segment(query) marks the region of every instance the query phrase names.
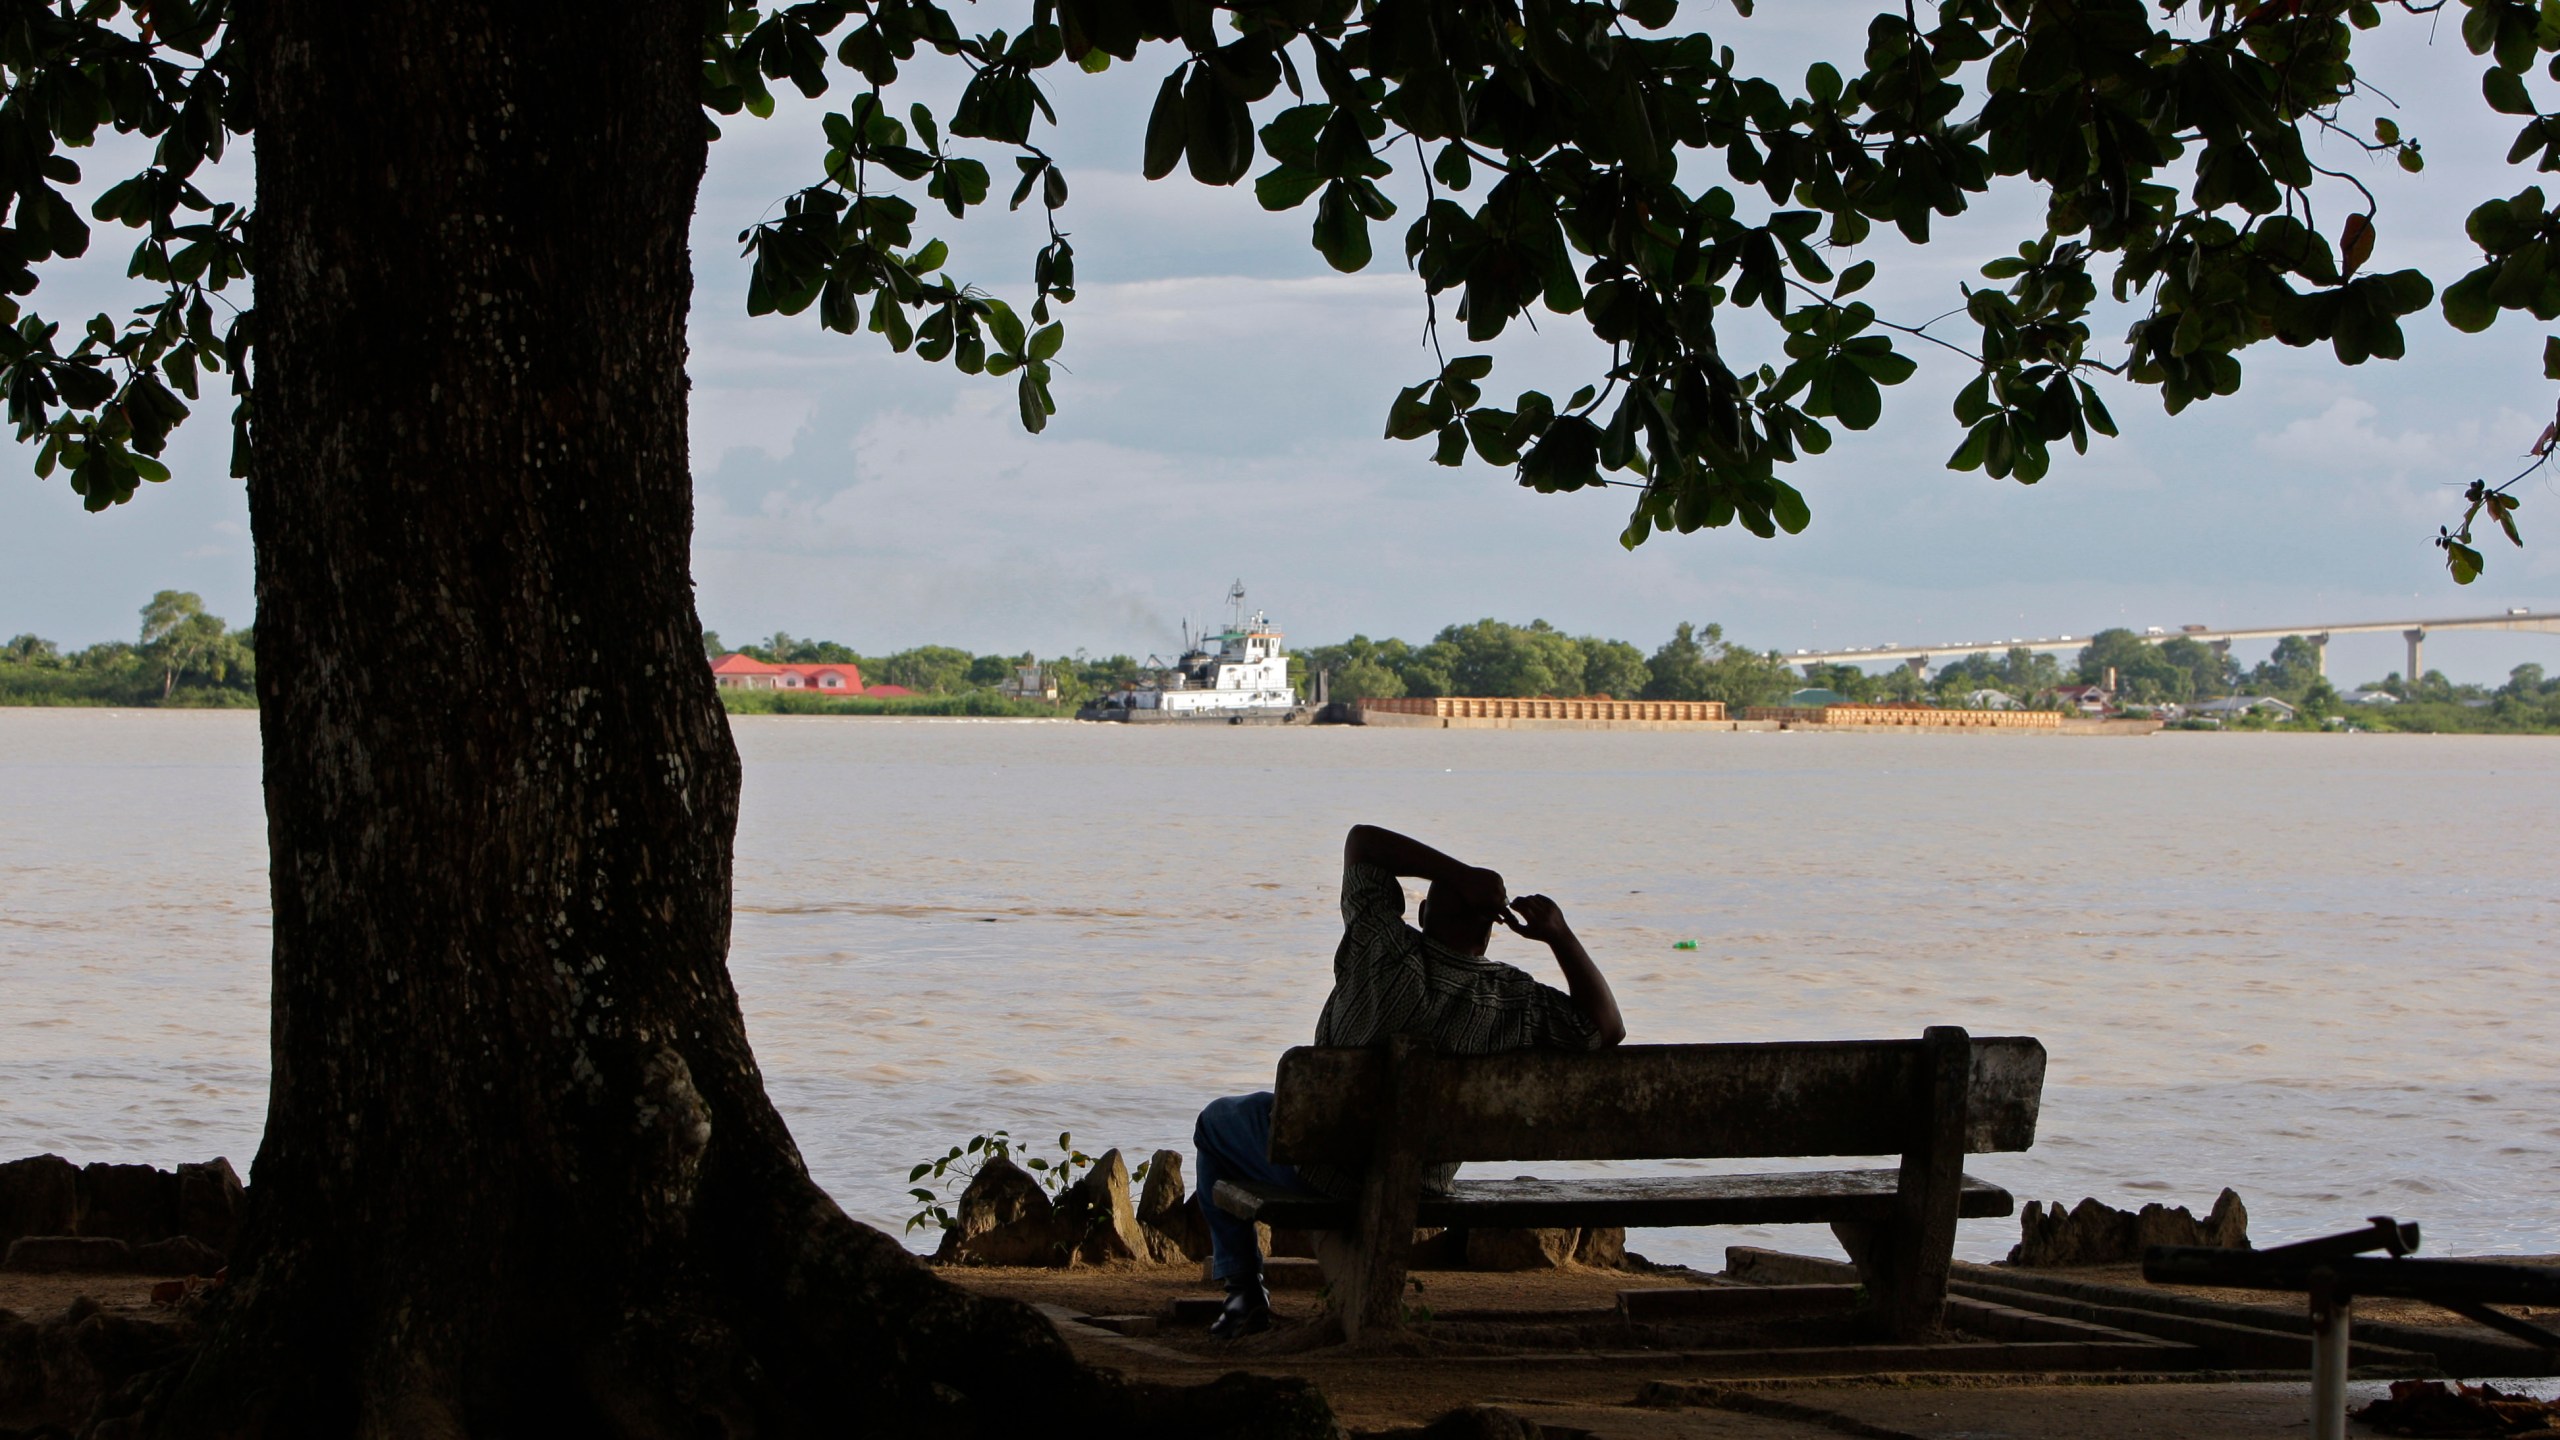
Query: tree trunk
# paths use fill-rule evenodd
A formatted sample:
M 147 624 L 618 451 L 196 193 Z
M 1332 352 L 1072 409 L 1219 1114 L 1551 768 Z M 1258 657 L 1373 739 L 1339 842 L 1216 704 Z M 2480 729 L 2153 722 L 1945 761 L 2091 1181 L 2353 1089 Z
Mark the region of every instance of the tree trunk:
M 1080 1367 L 1036 1311 L 950 1288 L 816 1189 L 763 1089 L 725 964 L 739 766 L 703 655 L 690 587 L 685 354 L 689 219 L 705 157 L 698 0 L 524 5 L 495 0 L 253 0 L 241 34 L 257 111 L 258 359 L 251 499 L 273 918 L 272 1098 L 242 1240 L 189 1363 L 124 1395 L 143 1427 L 171 1435 L 340 1435 L 968 1433 L 1064 1416 L 1211 1420 L 1239 1406 L 1265 1434 L 1331 1429 L 1309 1390 L 1140 1393 Z

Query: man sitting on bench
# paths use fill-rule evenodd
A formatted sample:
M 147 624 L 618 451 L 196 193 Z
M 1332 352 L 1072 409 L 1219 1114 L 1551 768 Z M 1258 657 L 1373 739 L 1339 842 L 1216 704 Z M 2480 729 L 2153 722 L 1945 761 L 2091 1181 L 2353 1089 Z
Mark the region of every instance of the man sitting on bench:
M 1484 1054 L 1527 1049 L 1592 1050 L 1619 1044 L 1625 1028 L 1607 983 L 1553 901 L 1537 894 L 1511 898 L 1499 873 L 1463 863 L 1418 841 L 1374 826 L 1358 825 L 1347 836 L 1341 906 L 1346 930 L 1334 957 L 1335 984 L 1317 1023 L 1316 1045 L 1354 1047 L 1378 1044 L 1399 1033 L 1416 1033 L 1442 1054 Z M 1269 1328 L 1269 1300 L 1254 1225 L 1220 1210 L 1211 1200 L 1220 1178 L 1300 1186 L 1349 1195 L 1357 1178 L 1318 1167 L 1295 1168 L 1268 1159 L 1274 1096 L 1268 1091 L 1216 1100 L 1203 1110 L 1195 1128 L 1199 1203 L 1211 1233 L 1214 1275 L 1226 1284 L 1227 1302 L 1210 1333 L 1229 1339 Z M 1561 992 L 1484 955 L 1496 920 L 1520 936 L 1548 944 L 1570 993 Z M 1400 876 L 1428 881 L 1418 929 L 1405 923 Z M 1448 1163 L 1425 1171 L 1426 1187 L 1445 1190 L 1458 1167 Z

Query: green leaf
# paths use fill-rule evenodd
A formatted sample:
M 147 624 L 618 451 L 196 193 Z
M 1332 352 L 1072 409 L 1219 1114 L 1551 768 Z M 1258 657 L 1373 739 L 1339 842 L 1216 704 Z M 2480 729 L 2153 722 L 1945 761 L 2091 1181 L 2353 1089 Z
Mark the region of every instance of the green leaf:
M 2458 330 L 2467 333 L 2477 333 L 2490 327 L 2497 317 L 2498 307 L 2490 297 L 2490 289 L 2498 274 L 2498 265 L 2492 264 L 2479 267 L 2445 289 L 2441 298 L 2441 309 L 2448 323 Z
M 1008 353 L 1018 355 L 1023 351 L 1025 342 L 1025 328 L 1017 315 L 1007 306 L 999 302 L 989 302 L 987 323 L 1001 350 Z
M 2100 434 L 2111 437 L 2117 436 L 2118 431 L 2115 424 L 2096 390 L 2086 382 L 2078 382 L 2082 414 L 2088 427 Z
M 1146 128 L 1143 153 L 1143 174 L 1150 180 L 1163 179 L 1182 160 L 1186 144 L 1185 115 L 1182 102 L 1183 70 L 1178 69 L 1166 77 L 1160 88 Z
M 1426 398 L 1434 387 L 1431 381 L 1402 389 L 1391 407 L 1383 438 L 1398 440 L 1412 440 L 1430 433 L 1438 427 L 1440 419 Z
M 1872 428 L 1881 415 L 1881 396 L 1874 379 L 1853 365 L 1834 365 L 1830 369 L 1832 409 L 1843 425 L 1855 432 Z
M 1810 524 L 1809 505 L 1801 494 L 1786 482 L 1773 479 L 1769 482 L 1774 492 L 1771 513 L 1779 527 L 1790 535 L 1799 534 Z
M 1047 324 L 1030 336 L 1027 353 L 1031 359 L 1044 361 L 1053 358 L 1061 349 L 1063 342 L 1063 322 Z
M 1878 383 L 1884 385 L 1898 385 L 1909 379 L 1917 370 L 1916 361 L 1886 348 L 1872 351 L 1851 349 L 1843 357 Z
M 1432 168 L 1433 175 L 1442 184 L 1453 190 L 1464 191 L 1470 185 L 1472 176 L 1471 163 L 1465 148 L 1453 143 L 1443 147 Z
M 1873 261 L 1859 261 L 1842 271 L 1833 292 L 1835 298 L 1845 297 L 1865 287 L 1872 279 L 1877 269 Z
M 2537 113 L 2520 76 L 2501 68 L 2494 68 L 2484 73 L 2482 84 L 2484 97 L 2494 111 L 2511 115 L 2531 115 Z
M 1333 268 L 1346 273 L 1355 272 L 1365 267 L 1372 255 L 1367 220 L 1353 201 L 1348 182 L 1336 180 L 1326 185 L 1312 229 L 1313 244 Z
M 1035 373 L 1026 368 L 1017 385 L 1018 403 L 1023 426 L 1028 433 L 1037 434 L 1045 430 L 1048 418 L 1056 409 L 1045 385 Z
M 1201 183 L 1222 186 L 1232 184 L 1244 177 L 1256 152 L 1249 108 L 1245 100 L 1226 86 L 1211 65 L 1194 66 L 1182 87 L 1181 97 L 1187 161 L 1193 178 Z
M 1948 462 L 1949 468 L 1961 471 L 1971 471 L 1983 468 L 1988 459 L 1994 435 L 2005 431 L 2005 420 L 1997 413 L 1977 422 L 1969 432 L 1965 440 L 1951 456 Z
M 1274 212 L 1294 208 L 1302 203 L 1326 182 L 1324 177 L 1311 171 L 1292 168 L 1285 163 L 1264 173 L 1254 182 L 1257 201 L 1263 209 Z

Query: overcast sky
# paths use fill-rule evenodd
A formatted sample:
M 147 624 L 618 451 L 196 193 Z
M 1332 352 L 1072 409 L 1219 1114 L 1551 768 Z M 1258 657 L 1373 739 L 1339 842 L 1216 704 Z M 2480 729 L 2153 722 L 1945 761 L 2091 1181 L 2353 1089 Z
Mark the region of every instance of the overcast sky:
M 1306 245 L 1312 209 L 1267 216 L 1249 193 L 1136 174 L 1144 109 L 1173 55 L 1160 48 L 1101 77 L 1053 76 L 1064 133 L 1042 139 L 1067 167 L 1080 280 L 1049 432 L 1020 432 L 1008 381 L 973 379 L 792 318 L 746 319 L 736 234 L 815 170 L 821 102 L 732 122 L 713 152 L 696 226 L 692 437 L 699 512 L 694 565 L 704 623 L 734 641 L 783 629 L 877 653 L 925 642 L 1042 653 L 1164 650 L 1182 619 L 1215 616 L 1234 578 L 1301 644 L 1365 633 L 1423 639 L 1443 624 L 1487 615 L 1658 644 L 1679 620 L 1721 621 L 1735 638 L 1778 649 L 2087 632 L 2108 625 L 2266 625 L 2560 610 L 2560 488 L 2537 476 L 2524 491 L 2525 552 L 2489 545 L 2489 576 L 2456 588 L 2427 542 L 2473 476 L 2513 474 L 2556 399 L 2539 372 L 2543 330 L 2512 314 L 2482 337 L 2454 334 L 2433 309 L 2411 321 L 2408 359 L 2345 370 L 2323 349 L 2246 351 L 2243 392 L 2166 418 L 2153 391 L 2115 384 L 2104 392 L 2125 433 L 2028 487 L 1942 468 L 1960 437 L 1947 408 L 1966 371 L 1923 350 L 1921 375 L 1888 395 L 1884 423 L 1792 471 L 1816 517 L 1805 536 L 1760 541 L 1737 528 L 1619 548 L 1623 495 L 1536 496 L 1487 466 L 1435 467 L 1426 446 L 1378 439 L 1395 388 L 1428 377 L 1419 288 L 1399 262 L 1406 213 L 1380 229 L 1370 270 L 1338 276 Z M 18 459 L 0 494 L 0 634 L 32 631 L 72 645 L 128 636 L 153 590 L 189 588 L 237 623 L 253 611 L 246 517 L 217 403 L 172 444 L 173 480 L 102 516 Z M 2415 178 L 2330 141 L 2322 163 L 2356 171 L 2383 197 L 2374 269 L 2416 265 L 2447 281 L 2472 263 L 2460 221 L 2471 205 L 2534 179 L 2501 163 L 2516 122 L 2487 112 L 2456 28 L 2395 19 L 2363 63 L 2430 160 Z M 1971 269 L 2034 232 L 2037 205 L 1998 195 L 1920 252 L 1883 232 L 1861 252 L 1883 271 L 1866 296 L 1888 317 L 1915 321 L 1954 307 Z M 1684 10 L 1785 84 L 1825 53 L 1852 71 L 1872 5 L 1798 0 L 1741 21 L 1719 6 Z M 1037 230 L 1029 213 L 946 224 L 959 274 L 1024 303 Z M 1505 337 L 1489 392 L 1568 392 L 1593 373 L 1593 345 L 1553 316 L 1542 334 Z M 2460 679 L 2493 680 L 2526 659 L 2560 669 L 2560 636 L 2447 633 L 2429 640 L 2428 663 Z M 49 271 L 42 302 L 65 313 L 137 303 L 117 289 L 130 242 L 102 228 L 90 259 Z M 2397 637 L 2339 638 L 2331 674 L 2352 683 L 2401 666 Z M 1766 327 L 1738 321 L 1726 333 L 1738 357 L 1775 356 Z M 2334 236 L 2350 205 L 2328 194 L 2318 220 Z M 2125 315 L 2111 313 L 2098 329 L 2115 356 Z M 947 98 L 948 78 L 926 77 L 912 98 Z M 104 153 L 84 158 L 93 180 L 119 173 Z

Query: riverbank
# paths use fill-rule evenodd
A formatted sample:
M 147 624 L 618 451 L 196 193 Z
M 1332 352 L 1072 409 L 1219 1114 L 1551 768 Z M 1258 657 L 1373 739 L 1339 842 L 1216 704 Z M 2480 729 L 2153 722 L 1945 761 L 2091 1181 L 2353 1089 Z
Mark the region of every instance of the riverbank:
M 958 1286 L 1039 1306 L 1082 1360 L 1150 1381 L 1192 1385 L 1233 1370 L 1304 1378 L 1317 1386 L 1351 1435 L 1408 1435 L 1459 1410 L 1485 1406 L 1538 1428 L 1455 1429 L 1449 1435 L 1587 1436 L 1594 1440 L 1822 1440 L 1842 1433 L 1909 1440 L 1995 1435 L 2014 1440 L 2299 1440 L 2311 1405 L 2301 1296 L 2219 1292 L 2226 1318 L 2183 1328 L 2212 1343 L 2198 1345 L 1975 1301 L 1957 1303 L 1948 1340 L 1925 1346 L 1878 1345 L 1821 1325 L 1758 1347 L 1715 1348 L 1627 1329 L 1620 1295 L 1703 1289 L 1732 1297 L 1737 1277 L 1676 1270 L 1633 1273 L 1577 1267 L 1511 1274 L 1421 1273 L 1413 1334 L 1379 1351 L 1303 1346 L 1324 1305 L 1315 1289 L 1281 1288 L 1272 1296 L 1281 1327 L 1272 1334 L 1223 1345 L 1202 1333 L 1219 1291 L 1193 1271 L 1139 1268 L 1058 1270 L 945 1268 L 937 1272 Z M 2359 1303 L 2358 1313 L 2395 1338 L 2470 1344 L 2500 1339 L 2485 1328 L 2414 1302 Z M 2393 1379 L 2436 1370 L 2386 1346 L 2367 1354 L 2349 1395 L 2352 1409 L 2383 1397 Z M 2172 1303 L 2192 1298 L 2111 1267 L 2035 1274 Z M 2061 1333 L 2119 1335 L 2111 1342 L 2024 1339 L 2039 1322 Z M 2560 1381 L 2499 1379 L 2500 1389 L 2548 1397 Z M 2000 1267 L 1959 1266 L 1969 1286 Z M 1980 1328 L 2020 1326 L 2007 1341 Z M 2351 1420 L 2349 1435 L 2382 1433 Z
M 1321 1391 L 1348 1440 L 1421 1440 L 1423 1426 L 1438 1440 L 1835 1440 L 1844 1433 L 1893 1440 L 2164 1440 L 2301 1440 L 2311 1404 L 2307 1376 L 2283 1369 L 2222 1369 L 1966 1373 L 1906 1365 L 1862 1375 L 1788 1373 L 1789 1356 L 1772 1351 L 1762 1374 L 1710 1372 L 1687 1353 L 1591 1349 L 1508 1352 L 1480 1345 L 1406 1345 L 1375 1353 L 1276 1353 L 1268 1343 L 1217 1344 L 1185 1332 L 1118 1333 L 1142 1319 L 1215 1295 L 1193 1272 L 944 1270 L 942 1276 L 960 1287 L 1037 1306 L 1081 1361 L 1145 1382 L 1202 1386 L 1234 1371 L 1305 1378 Z M 0 1275 L 0 1310 L 38 1331 L 80 1314 L 91 1330 L 132 1341 L 187 1322 L 189 1278 L 177 1275 Z M 1525 1276 L 1426 1276 L 1426 1298 L 1446 1313 L 1554 1316 L 1607 1309 L 1620 1289 L 1697 1286 L 1712 1279 L 1580 1271 Z M 2348 1386 L 2351 1411 L 2384 1397 L 2394 1380 L 2387 1371 L 2365 1370 Z M 40 1399 L 35 1407 L 0 1406 L 0 1427 L 60 1421 Z M 1313 1292 L 1281 1291 L 1274 1300 L 1284 1318 L 1310 1318 L 1318 1302 Z M 2508 1393 L 2551 1396 L 2553 1381 L 2498 1382 Z M 2349 1436 L 2386 1433 L 2350 1419 Z

